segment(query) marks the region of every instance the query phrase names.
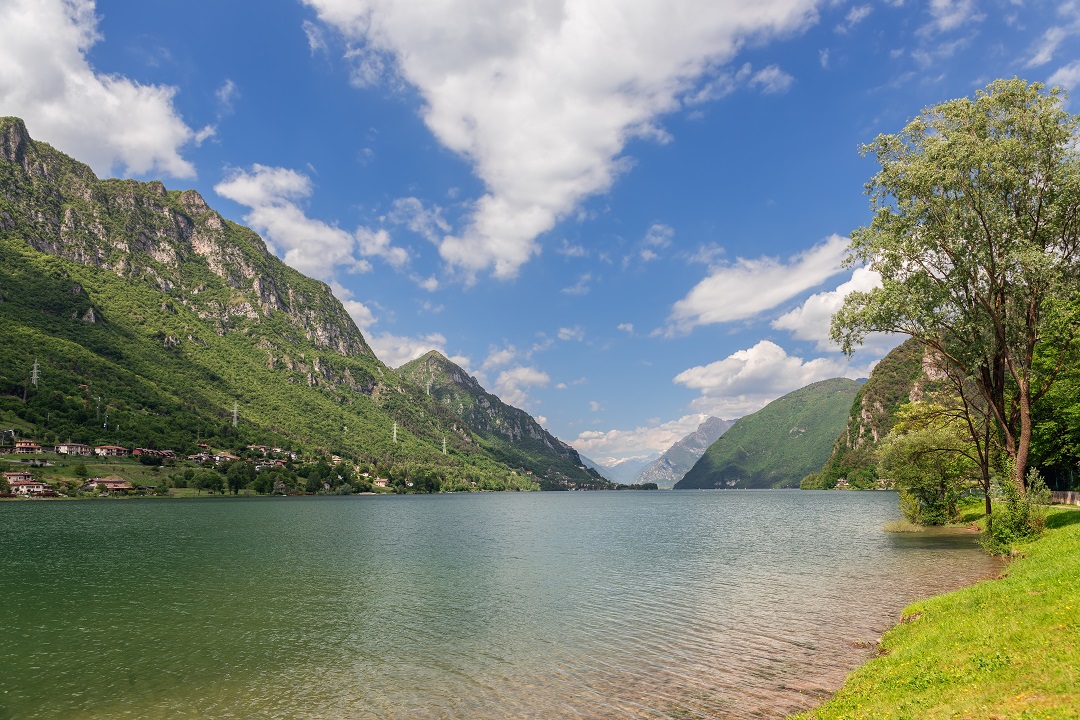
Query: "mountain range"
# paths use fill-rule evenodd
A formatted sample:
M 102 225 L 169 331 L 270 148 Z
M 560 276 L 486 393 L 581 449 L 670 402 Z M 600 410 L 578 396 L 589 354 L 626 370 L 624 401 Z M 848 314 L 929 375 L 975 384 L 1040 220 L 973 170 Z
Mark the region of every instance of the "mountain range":
M 538 428 L 525 413 L 501 404 L 495 416 L 463 411 L 437 387 L 434 392 L 381 363 L 327 284 L 306 277 L 277 259 L 254 231 L 223 218 L 197 192 L 169 190 L 162 183 L 97 178 L 89 167 L 32 138 L 19 118 L 0 118 L 0 319 L 6 341 L 0 344 L 0 423 L 47 442 L 71 440 L 184 450 L 202 442 L 226 448 L 251 443 L 286 446 L 386 465 L 427 466 L 452 476 L 527 476 L 551 488 L 596 484 L 596 474 L 582 467 L 576 453 Z

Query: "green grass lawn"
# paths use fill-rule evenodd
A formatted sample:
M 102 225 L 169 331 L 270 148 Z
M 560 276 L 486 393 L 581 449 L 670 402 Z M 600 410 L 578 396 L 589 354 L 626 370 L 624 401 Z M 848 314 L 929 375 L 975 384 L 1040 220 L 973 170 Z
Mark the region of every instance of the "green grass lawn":
M 903 611 L 901 624 L 886 633 L 879 648 L 880 655 L 851 674 L 843 688 L 822 707 L 794 717 L 804 720 L 908 719 L 931 720 L 940 718 L 991 719 L 1080 718 L 1080 508 L 1056 507 L 1049 510 L 1045 535 L 1020 547 L 1021 557 L 1008 565 L 1003 577 L 912 604 Z

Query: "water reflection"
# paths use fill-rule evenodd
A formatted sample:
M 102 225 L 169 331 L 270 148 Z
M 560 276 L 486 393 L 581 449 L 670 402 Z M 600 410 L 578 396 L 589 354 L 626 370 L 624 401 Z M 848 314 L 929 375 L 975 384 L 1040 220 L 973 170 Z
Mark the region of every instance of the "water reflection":
M 382 718 L 778 718 L 813 704 L 841 682 L 909 602 L 998 572 L 968 534 L 893 535 L 880 530 L 895 514 L 895 497 L 887 493 L 733 492 L 618 493 L 3 504 L 0 508 L 0 603 L 13 610 L 0 661 L 11 672 L 0 700 L 0 718 L 213 717 Z

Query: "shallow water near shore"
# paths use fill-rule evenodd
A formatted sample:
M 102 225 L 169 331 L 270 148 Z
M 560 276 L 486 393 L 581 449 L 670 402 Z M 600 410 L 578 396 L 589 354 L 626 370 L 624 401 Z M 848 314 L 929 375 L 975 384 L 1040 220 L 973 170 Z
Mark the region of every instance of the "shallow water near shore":
M 1002 567 L 979 549 L 971 533 L 889 534 L 881 528 L 898 514 L 893 492 L 689 491 L 0 503 L 0 606 L 5 610 L 0 659 L 6 677 L 0 692 L 0 718 L 51 718 L 777 718 L 814 705 L 872 652 L 872 647 L 908 602 L 995 575 Z

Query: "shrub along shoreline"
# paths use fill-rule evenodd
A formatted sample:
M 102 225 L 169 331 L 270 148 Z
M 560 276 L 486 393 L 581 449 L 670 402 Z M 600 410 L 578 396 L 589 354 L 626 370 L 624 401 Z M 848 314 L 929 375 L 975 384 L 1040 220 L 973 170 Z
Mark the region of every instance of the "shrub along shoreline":
M 1056 507 L 1047 510 L 1046 533 L 1040 538 L 1016 546 L 1017 556 L 1001 577 L 911 604 L 902 613 L 901 623 L 883 635 L 878 656 L 854 671 L 834 697 L 818 708 L 793 716 L 791 720 L 926 719 L 1080 718 L 1080 508 Z

